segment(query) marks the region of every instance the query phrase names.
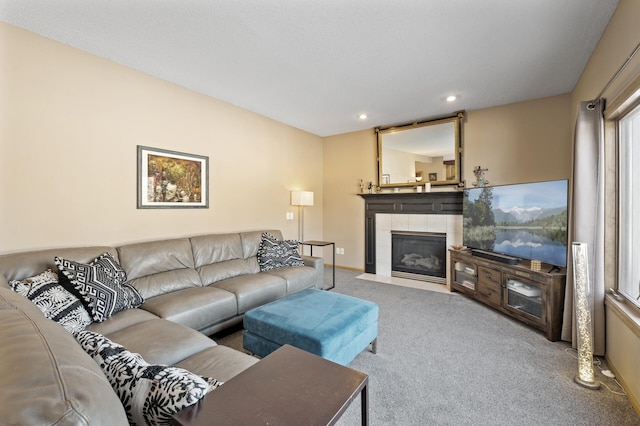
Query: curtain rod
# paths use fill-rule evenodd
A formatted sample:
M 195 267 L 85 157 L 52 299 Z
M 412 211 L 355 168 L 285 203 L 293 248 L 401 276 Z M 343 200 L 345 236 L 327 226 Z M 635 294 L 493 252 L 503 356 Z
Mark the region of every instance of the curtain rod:
M 613 82 L 630 62 L 638 51 L 640 50 L 640 42 L 638 44 L 619 69 L 607 83 L 601 91 L 597 96 L 588 106 L 589 110 L 595 108 L 595 102 L 598 101 Z

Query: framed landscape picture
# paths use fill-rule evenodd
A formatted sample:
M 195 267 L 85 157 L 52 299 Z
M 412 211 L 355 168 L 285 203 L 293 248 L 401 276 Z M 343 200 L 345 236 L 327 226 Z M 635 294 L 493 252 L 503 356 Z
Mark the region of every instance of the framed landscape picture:
M 137 205 L 138 209 L 147 208 L 208 208 L 209 204 L 208 181 L 208 157 L 142 146 L 138 146 L 138 190 Z

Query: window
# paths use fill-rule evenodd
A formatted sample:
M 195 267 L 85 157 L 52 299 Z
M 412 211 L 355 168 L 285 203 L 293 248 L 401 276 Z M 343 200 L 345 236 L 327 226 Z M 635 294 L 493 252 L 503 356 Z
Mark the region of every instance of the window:
M 640 166 L 640 115 L 640 106 L 638 106 L 618 120 L 619 132 L 619 218 L 618 239 L 619 243 L 618 258 L 618 291 L 627 297 L 640 308 Z

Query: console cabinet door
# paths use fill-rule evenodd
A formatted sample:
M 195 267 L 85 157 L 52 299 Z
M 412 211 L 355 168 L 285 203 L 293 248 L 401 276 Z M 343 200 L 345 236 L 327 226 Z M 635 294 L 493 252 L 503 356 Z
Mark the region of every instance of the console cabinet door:
M 542 326 L 547 325 L 545 285 L 516 275 L 505 273 L 504 280 L 504 308 L 513 314 L 528 322 Z
M 477 265 L 474 263 L 459 259 L 455 256 L 451 255 L 451 284 L 455 289 L 469 293 L 474 294 L 476 290 L 477 272 Z

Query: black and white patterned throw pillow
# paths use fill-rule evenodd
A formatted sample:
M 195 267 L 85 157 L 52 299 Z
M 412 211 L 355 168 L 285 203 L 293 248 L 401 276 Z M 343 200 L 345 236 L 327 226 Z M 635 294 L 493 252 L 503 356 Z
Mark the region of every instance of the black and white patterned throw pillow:
M 214 379 L 203 377 L 177 367 L 148 364 L 139 354 L 131 352 L 102 335 L 91 331 L 83 331 L 76 334 L 76 339 L 86 352 L 99 364 L 125 408 L 130 425 L 170 425 L 173 416 L 183 409 L 195 403 L 223 383 Z
M 48 318 L 63 326 L 68 332 L 73 333 L 83 330 L 88 325 L 92 323 L 91 317 L 78 298 L 69 292 L 60 285 L 58 281 L 58 275 L 53 271 L 49 269 L 39 275 L 21 280 L 13 280 L 9 282 L 11 289 L 32 301 L 43 313 Z
M 288 266 L 304 266 L 304 263 L 298 251 L 298 242 L 291 240 L 281 240 L 268 233 L 263 233 L 257 254 L 258 263 L 261 271 L 266 271 Z
M 126 309 L 139 307 L 144 300 L 134 287 L 126 283 L 126 273 L 110 253 L 106 252 L 88 264 L 81 263 L 59 257 L 55 257 L 54 261 L 60 272 L 60 282 L 68 290 L 82 298 L 95 321 L 101 322 L 118 312 Z

